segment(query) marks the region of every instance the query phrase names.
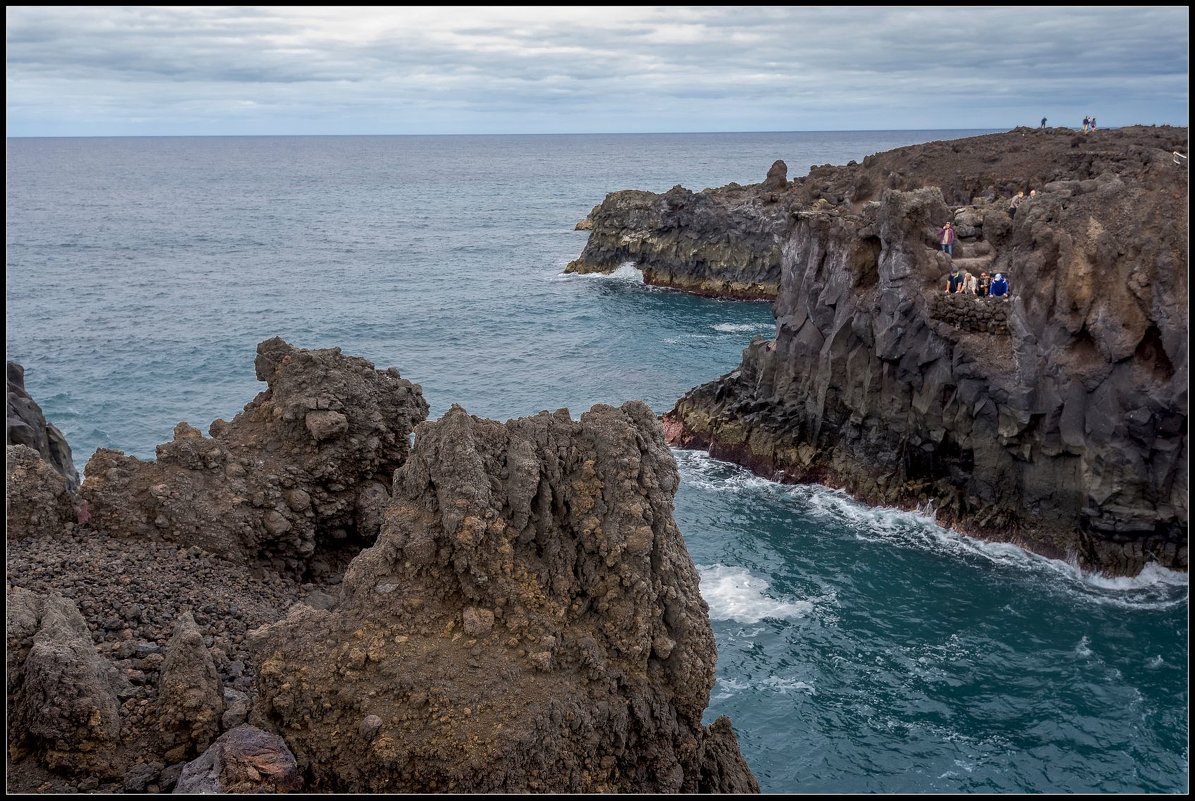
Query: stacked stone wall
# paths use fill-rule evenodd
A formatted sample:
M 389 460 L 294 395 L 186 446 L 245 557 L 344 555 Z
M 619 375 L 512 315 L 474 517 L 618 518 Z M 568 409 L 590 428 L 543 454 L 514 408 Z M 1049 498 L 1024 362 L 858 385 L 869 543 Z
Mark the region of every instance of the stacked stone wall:
M 1008 296 L 998 297 L 980 297 L 967 294 L 954 294 L 938 293 L 933 298 L 930 311 L 932 319 L 940 320 L 964 331 L 1000 335 L 1008 335 L 1009 331 L 1008 323 L 1010 304 Z

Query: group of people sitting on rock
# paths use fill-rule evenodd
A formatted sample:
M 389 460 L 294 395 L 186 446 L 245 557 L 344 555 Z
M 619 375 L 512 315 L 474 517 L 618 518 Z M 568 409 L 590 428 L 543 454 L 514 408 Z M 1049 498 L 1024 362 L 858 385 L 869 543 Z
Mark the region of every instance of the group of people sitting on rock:
M 949 274 L 946 279 L 945 294 L 965 294 L 980 297 L 1008 297 L 1009 285 L 1007 278 L 1001 272 L 991 276 L 985 271 L 981 271 L 978 278 L 968 271 L 960 271 L 957 266 L 952 266 Z

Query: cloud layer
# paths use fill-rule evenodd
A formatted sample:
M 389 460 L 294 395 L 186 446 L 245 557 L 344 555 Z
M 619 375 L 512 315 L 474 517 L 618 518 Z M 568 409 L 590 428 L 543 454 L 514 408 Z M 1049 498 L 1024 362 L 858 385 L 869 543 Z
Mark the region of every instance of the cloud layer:
M 287 8 L 7 7 L 7 135 L 483 133 L 804 130 L 928 128 L 1007 128 L 1049 117 L 1052 124 L 1076 126 L 1085 114 L 1095 114 L 1104 126 L 1144 123 L 1187 125 L 1189 103 L 1188 8 L 678 7 Z

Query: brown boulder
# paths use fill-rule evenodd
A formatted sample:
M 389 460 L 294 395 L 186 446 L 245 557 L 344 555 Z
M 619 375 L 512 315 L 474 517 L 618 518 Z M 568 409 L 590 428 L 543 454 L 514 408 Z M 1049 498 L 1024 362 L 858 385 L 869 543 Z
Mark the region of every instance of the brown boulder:
M 45 535 L 63 537 L 72 531 L 76 522 L 76 498 L 70 492 L 63 476 L 31 448 L 24 445 L 8 445 L 6 449 L 6 507 L 7 535 L 11 538 L 27 538 Z

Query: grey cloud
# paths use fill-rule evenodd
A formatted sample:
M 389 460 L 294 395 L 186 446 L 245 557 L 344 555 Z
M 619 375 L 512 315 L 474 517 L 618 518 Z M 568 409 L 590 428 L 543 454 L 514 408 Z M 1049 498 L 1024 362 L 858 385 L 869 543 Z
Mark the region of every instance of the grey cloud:
M 213 120 L 265 116 L 281 108 L 320 124 L 350 126 L 354 118 L 375 120 L 392 107 L 395 121 L 412 108 L 441 110 L 438 124 L 473 129 L 499 114 L 532 111 L 577 123 L 585 111 L 604 121 L 652 119 L 673 130 L 687 108 L 690 130 L 702 130 L 702 120 L 751 120 L 770 129 L 791 127 L 793 119 L 832 119 L 835 112 L 857 127 L 856 114 L 877 111 L 875 126 L 916 127 L 932 100 L 949 101 L 959 119 L 971 119 L 976 128 L 1010 116 L 1006 110 L 1072 107 L 1101 99 L 1136 115 L 1154 105 L 1171 119 L 1126 119 L 1122 122 L 1185 121 L 1189 58 L 1185 8 L 685 7 L 615 9 L 570 25 L 561 7 L 506 25 L 492 21 L 498 12 L 443 11 L 444 18 L 474 16 L 476 21 L 426 28 L 379 18 L 378 27 L 334 28 L 323 15 L 277 8 L 187 8 L 89 7 L 81 9 L 10 7 L 7 12 L 9 132 L 35 130 L 39 119 L 61 119 L 64 96 L 78 117 L 150 116 L 168 121 L 173 110 Z

